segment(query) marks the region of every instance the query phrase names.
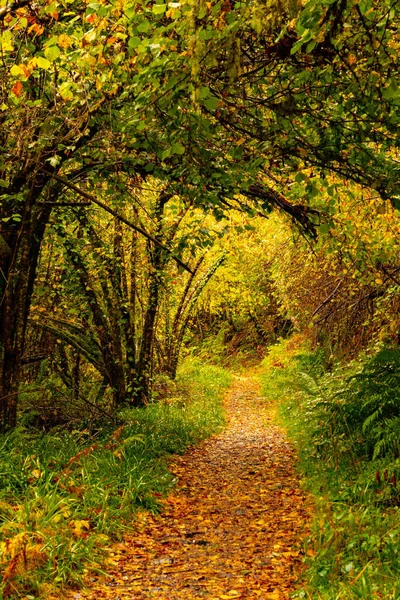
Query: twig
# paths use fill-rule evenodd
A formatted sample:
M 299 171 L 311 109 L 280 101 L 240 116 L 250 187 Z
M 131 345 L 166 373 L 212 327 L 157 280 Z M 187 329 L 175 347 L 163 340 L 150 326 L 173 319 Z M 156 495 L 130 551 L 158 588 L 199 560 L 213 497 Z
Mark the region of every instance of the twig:
M 45 388 L 33 388 L 35 389 L 30 389 L 25 391 L 21 391 L 13 392 L 4 396 L 0 398 L 0 402 L 8 398 L 22 394 L 34 393 L 35 392 L 45 391 Z
M 315 310 L 312 315 L 313 318 L 334 296 L 338 290 L 341 286 L 343 282 L 341 279 L 333 291 Z

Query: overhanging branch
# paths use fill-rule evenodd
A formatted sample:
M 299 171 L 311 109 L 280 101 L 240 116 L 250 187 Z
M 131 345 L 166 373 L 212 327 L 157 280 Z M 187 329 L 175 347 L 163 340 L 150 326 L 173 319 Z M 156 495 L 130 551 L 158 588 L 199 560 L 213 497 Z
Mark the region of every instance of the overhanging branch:
M 303 231 L 315 239 L 317 236 L 315 225 L 310 219 L 310 215 L 317 215 L 320 213 L 316 210 L 300 204 L 291 204 L 283 195 L 269 187 L 259 184 L 254 184 L 247 190 L 241 190 L 240 193 L 249 198 L 255 198 L 264 201 L 270 206 L 275 206 L 291 216 L 296 221 L 299 223 Z
M 83 190 L 74 184 L 57 175 L 44 170 L 45 173 L 49 175 L 54 179 L 88 200 L 92 203 L 97 205 L 104 210 L 132 229 L 136 231 L 161 248 L 168 253 L 175 262 L 186 271 L 192 274 L 192 270 L 178 257 L 171 252 L 171 250 L 141 227 L 140 227 L 99 200 L 93 195 Z

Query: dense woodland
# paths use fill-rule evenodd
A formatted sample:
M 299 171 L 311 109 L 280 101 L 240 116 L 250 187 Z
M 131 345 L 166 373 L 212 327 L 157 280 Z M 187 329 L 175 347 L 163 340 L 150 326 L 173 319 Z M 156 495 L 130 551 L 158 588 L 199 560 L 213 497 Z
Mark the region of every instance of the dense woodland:
M 2 597 L 51 597 L 29 573 L 41 567 L 43 586 L 75 584 L 87 558 L 88 530 L 93 529 L 91 552 L 108 536 L 119 535 L 114 521 L 128 518 L 133 506 L 155 507 L 154 489 L 163 494 L 171 483 L 164 470 L 157 481 L 151 471 L 129 492 L 132 477 L 140 481 L 149 461 L 183 448 L 221 427 L 223 415 L 204 407 L 229 384 L 228 372 L 262 361 L 267 398 L 284 401 L 281 418 L 307 457 L 301 467 L 308 478 L 328 456 L 336 479 L 331 493 L 349 506 L 369 506 L 371 521 L 398 535 L 400 424 L 400 279 L 399 88 L 400 8 L 398 0 L 253 0 L 249 1 L 77 0 L 0 0 L 1 85 L 0 94 L 0 420 L 2 452 L 1 548 Z M 322 541 L 305 598 L 398 598 L 398 547 L 393 539 L 386 557 L 384 531 L 369 533 L 362 559 L 347 558 L 343 568 L 325 555 Z M 45 537 L 54 539 L 44 552 L 38 531 L 49 514 L 61 516 Z M 135 464 L 128 477 L 113 464 L 117 453 L 127 452 Z M 71 473 L 84 453 L 88 481 L 77 483 Z M 110 479 L 107 494 L 93 464 L 98 462 Z M 67 494 L 86 500 L 66 509 Z M 73 560 L 67 559 L 76 540 L 81 543 Z M 149 450 L 143 441 L 150 433 L 156 441 Z M 289 427 L 296 420 L 306 439 Z M 343 581 L 335 588 L 333 572 Z

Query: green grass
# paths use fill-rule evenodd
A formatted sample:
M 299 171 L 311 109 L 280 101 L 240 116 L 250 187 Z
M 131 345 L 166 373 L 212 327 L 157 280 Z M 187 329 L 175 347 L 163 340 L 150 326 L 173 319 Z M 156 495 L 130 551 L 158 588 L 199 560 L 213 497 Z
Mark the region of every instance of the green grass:
M 49 598 L 56 587 L 79 585 L 86 570 L 100 568 L 105 550 L 111 541 L 131 527 L 136 512 L 141 509 L 159 510 L 161 499 L 175 482 L 168 468 L 167 456 L 173 453 L 182 453 L 191 445 L 219 430 L 225 424 L 221 398 L 230 381 L 229 375 L 221 368 L 207 366 L 194 360 L 189 360 L 181 367 L 173 396 L 142 409 L 125 410 L 120 415 L 122 426 L 115 431 L 101 428 L 94 436 L 87 431 L 59 432 L 40 435 L 21 428 L 0 439 L 0 567 L 1 571 L 0 598 Z
M 274 346 L 264 363 L 263 386 L 266 398 L 277 403 L 279 419 L 298 448 L 299 468 L 304 484 L 314 498 L 315 515 L 311 527 L 311 535 L 304 545 L 306 568 L 302 587 L 294 597 L 328 600 L 378 599 L 395 600 L 400 599 L 400 539 L 399 478 L 400 464 L 395 445 L 391 445 L 385 455 L 373 453 L 377 434 L 364 426 L 367 420 L 364 407 L 369 406 L 372 396 L 363 373 L 369 373 L 375 360 L 365 356 L 344 367 L 338 366 L 329 372 L 324 372 L 323 358 L 319 353 L 311 352 L 300 338 L 296 338 Z M 381 436 L 386 434 L 386 417 L 381 420 Z M 361 402 L 360 389 L 366 400 Z M 399 390 L 393 390 L 392 398 Z

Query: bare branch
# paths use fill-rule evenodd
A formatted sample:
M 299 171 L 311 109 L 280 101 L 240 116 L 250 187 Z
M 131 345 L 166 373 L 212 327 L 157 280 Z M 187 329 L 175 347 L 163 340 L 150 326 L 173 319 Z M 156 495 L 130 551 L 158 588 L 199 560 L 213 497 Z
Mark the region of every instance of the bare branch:
M 312 315 L 313 318 L 335 295 L 343 283 L 343 279 L 342 281 L 341 279 L 332 292 L 315 310 Z

